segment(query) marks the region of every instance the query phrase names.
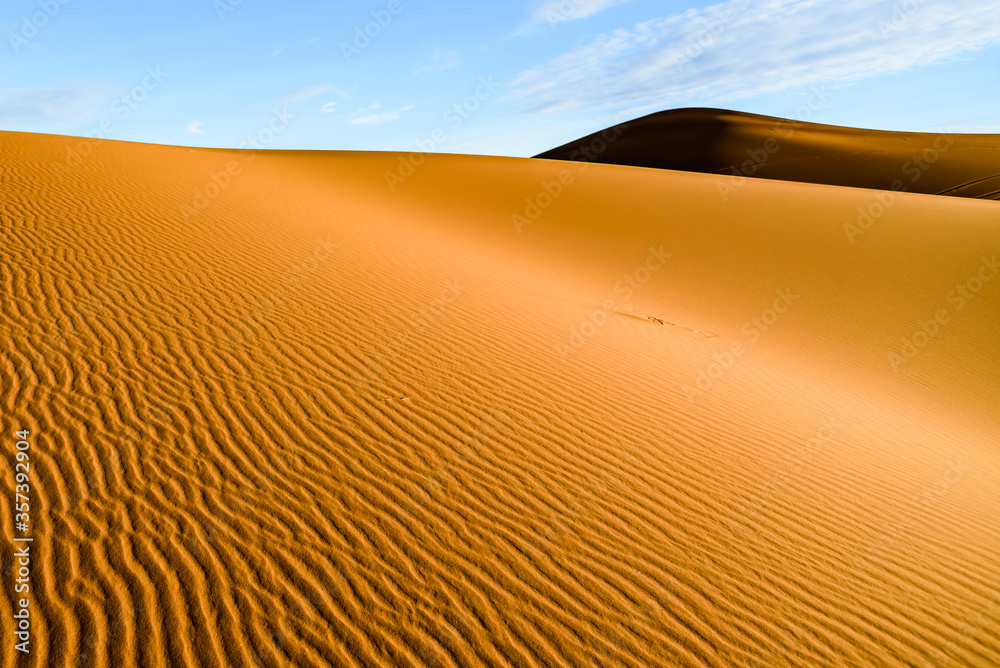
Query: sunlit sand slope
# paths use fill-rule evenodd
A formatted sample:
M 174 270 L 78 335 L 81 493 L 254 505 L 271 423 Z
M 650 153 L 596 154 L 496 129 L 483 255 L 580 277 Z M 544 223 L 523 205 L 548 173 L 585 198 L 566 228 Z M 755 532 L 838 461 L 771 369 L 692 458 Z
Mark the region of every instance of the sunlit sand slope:
M 994 666 L 1000 664 L 1000 275 L 1000 220 L 993 202 L 870 191 L 628 167 L 466 156 L 217 151 L 97 141 L 67 158 L 80 139 L 0 133 L 0 353 L 4 500 L 14 499 L 14 429 L 31 430 L 32 666 L 139 666 Z M 12 550 L 3 551 L 2 666 L 16 666 Z M 15 535 L 12 504 L 4 501 L 4 535 Z M 858 216 L 878 202 L 884 209 L 869 222 Z
M 690 108 L 656 113 L 598 132 L 546 152 L 536 157 L 735 175 L 739 176 L 986 199 L 1000 199 L 1000 136 L 944 133 L 904 133 L 848 128 L 714 109 Z M 801 109 L 798 118 L 811 118 L 821 99 L 813 95 Z

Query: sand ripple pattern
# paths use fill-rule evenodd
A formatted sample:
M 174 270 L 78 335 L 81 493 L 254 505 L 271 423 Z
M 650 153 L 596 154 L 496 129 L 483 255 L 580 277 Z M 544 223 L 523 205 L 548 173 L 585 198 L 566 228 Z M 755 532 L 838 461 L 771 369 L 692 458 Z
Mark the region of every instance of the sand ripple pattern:
M 86 162 L 67 173 L 58 168 L 67 138 L 4 134 L 0 138 L 0 370 L 4 458 L 14 429 L 33 433 L 34 663 L 21 663 L 11 647 L 13 600 L 0 596 L 1 666 L 618 666 L 1000 666 L 1000 450 L 979 432 L 962 431 L 958 417 L 925 417 L 878 409 L 844 387 L 828 389 L 826 405 L 809 397 L 816 381 L 797 366 L 760 355 L 726 388 L 692 405 L 680 390 L 693 367 L 730 343 L 733 324 L 676 319 L 721 334 L 712 340 L 634 318 L 611 318 L 604 331 L 568 361 L 554 353 L 584 309 L 562 296 L 576 281 L 542 283 L 550 268 L 522 258 L 475 237 L 475 211 L 449 201 L 454 172 L 472 170 L 472 180 L 495 179 L 500 203 L 480 220 L 505 225 L 535 173 L 510 183 L 488 158 L 426 167 L 424 208 L 391 202 L 380 178 L 396 156 L 259 156 L 207 206 L 186 218 L 182 208 L 236 154 L 101 142 Z M 452 224 L 465 227 L 467 235 L 443 245 Z M 13 475 L 3 475 L 4 499 L 13 496 Z M 3 552 L 4 592 L 14 565 Z

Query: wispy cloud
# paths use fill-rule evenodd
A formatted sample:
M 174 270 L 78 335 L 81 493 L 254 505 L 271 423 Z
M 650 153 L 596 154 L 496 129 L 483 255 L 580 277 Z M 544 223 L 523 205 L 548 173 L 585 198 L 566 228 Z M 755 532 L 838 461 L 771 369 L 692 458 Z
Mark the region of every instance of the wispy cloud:
M 979 134 L 1000 134 L 1000 123 L 994 123 L 990 124 L 971 124 L 942 126 L 926 128 L 921 129 L 920 132 L 935 133 Z
M 207 134 L 207 132 L 202 129 L 203 121 L 197 120 L 193 120 L 185 127 L 185 131 L 189 133 L 200 134 Z
M 543 25 L 554 27 L 561 23 L 587 18 L 615 5 L 622 4 L 632 0 L 546 0 L 540 4 L 536 3 L 535 7 L 530 13 L 529 17 L 514 34 L 521 34 L 534 31 Z
M 458 51 L 453 49 L 444 49 L 438 46 L 434 46 L 429 62 L 415 70 L 414 74 L 421 77 L 449 70 L 458 66 L 460 62 Z
M 54 89 L 50 90 L 0 90 L 0 122 L 36 125 L 58 124 L 83 120 L 94 110 L 96 101 L 100 96 L 96 91 L 81 89 Z
M 291 105 L 318 97 L 318 96 L 330 94 L 327 102 L 320 107 L 321 113 L 331 113 L 337 110 L 337 99 L 329 100 L 329 97 L 346 98 L 352 97 L 352 90 L 357 87 L 357 83 L 352 89 L 348 90 L 329 84 L 324 84 L 320 85 L 306 87 L 296 90 L 280 99 L 275 103 L 279 106 Z
M 325 84 L 320 85 L 308 86 L 296 90 L 278 99 L 275 104 L 278 106 L 284 106 L 291 105 L 317 97 L 334 89 L 333 85 Z
M 894 0 L 734 0 L 718 5 L 659 18 L 596 36 L 592 41 L 518 76 L 510 87 L 523 99 L 522 112 L 547 113 L 582 109 L 606 111 L 626 107 L 664 107 L 679 100 L 726 100 L 748 95 L 822 83 L 838 84 L 956 58 L 964 53 L 1000 43 L 1000 0 L 958 0 L 944 5 L 926 2 L 901 18 Z
M 403 113 L 415 107 L 415 105 L 411 104 L 393 111 L 363 115 L 347 120 L 348 125 L 376 124 L 380 124 L 398 119 Z M 366 111 L 380 108 L 380 105 L 374 104 L 367 108 Z

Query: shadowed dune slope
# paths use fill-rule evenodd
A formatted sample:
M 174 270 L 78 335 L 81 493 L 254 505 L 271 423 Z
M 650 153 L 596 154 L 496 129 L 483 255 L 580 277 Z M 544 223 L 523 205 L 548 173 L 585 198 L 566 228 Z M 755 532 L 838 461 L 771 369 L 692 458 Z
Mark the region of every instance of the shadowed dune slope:
M 893 132 L 840 127 L 716 109 L 687 108 L 656 113 L 584 137 L 536 156 L 540 158 L 592 162 L 764 178 L 769 179 L 996 200 L 1000 198 L 1000 136 Z
M 2 132 L 0 139 L 0 419 L 4 457 L 13 458 L 14 429 L 31 430 L 33 660 L 37 666 L 865 666 L 1000 665 L 1000 380 L 1000 223 L 995 203 L 903 193 L 872 223 L 856 231 L 858 211 L 877 201 L 875 191 L 620 166 L 433 154 L 402 182 L 390 178 L 405 157 L 393 153 L 239 152 L 86 140 L 82 161 L 75 138 Z M 1 666 L 16 666 L 11 577 L 0 599 Z M 13 499 L 15 476 L 9 465 L 2 476 L 3 498 Z M 13 535 L 12 507 L 4 503 L 3 527 Z

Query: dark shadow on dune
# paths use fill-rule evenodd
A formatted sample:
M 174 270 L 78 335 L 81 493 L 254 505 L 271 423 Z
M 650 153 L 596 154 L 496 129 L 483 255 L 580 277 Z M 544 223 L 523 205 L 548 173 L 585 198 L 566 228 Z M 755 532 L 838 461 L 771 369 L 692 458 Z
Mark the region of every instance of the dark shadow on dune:
M 1000 135 L 895 132 L 840 127 L 716 109 L 690 108 L 658 112 L 582 138 L 540 154 L 535 158 L 581 161 L 811 183 L 987 199 L 1000 199 L 996 184 L 1000 181 Z

